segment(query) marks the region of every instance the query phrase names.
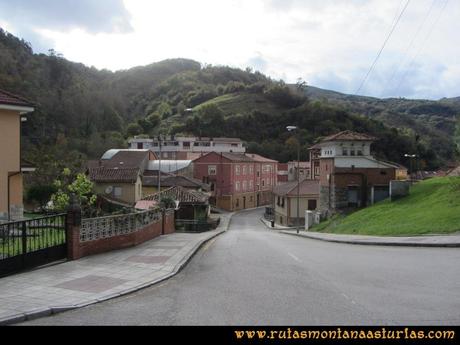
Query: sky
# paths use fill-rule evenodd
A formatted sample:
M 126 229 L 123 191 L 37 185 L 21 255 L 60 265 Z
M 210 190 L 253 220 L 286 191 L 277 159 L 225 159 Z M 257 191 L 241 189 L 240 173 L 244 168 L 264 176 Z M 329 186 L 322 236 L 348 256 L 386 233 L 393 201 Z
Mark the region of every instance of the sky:
M 273 78 L 293 83 L 301 79 L 309 85 L 351 94 L 358 94 L 377 97 L 436 98 L 460 96 L 460 0 L 193 0 L 0 0 L 0 27 L 31 43 L 35 52 L 46 52 L 53 49 L 68 59 L 101 69 L 118 70 L 148 64 L 170 58 L 190 58 L 205 64 L 224 65 L 241 68 L 249 67 Z M 376 57 L 384 44 L 384 48 L 376 62 Z

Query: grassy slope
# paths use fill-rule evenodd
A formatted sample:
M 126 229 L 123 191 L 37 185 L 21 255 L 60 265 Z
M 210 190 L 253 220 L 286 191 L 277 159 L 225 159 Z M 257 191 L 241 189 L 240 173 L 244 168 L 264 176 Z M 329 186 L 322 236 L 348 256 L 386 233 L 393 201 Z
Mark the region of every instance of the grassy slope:
M 404 235 L 439 234 L 460 231 L 460 177 L 452 177 L 450 178 L 435 178 L 421 182 L 413 186 L 409 196 L 394 202 L 387 200 L 370 207 L 360 210 L 346 217 L 339 217 L 320 224 L 312 230 L 333 233 L 357 234 L 393 236 Z
M 263 95 L 243 92 L 237 92 L 239 93 L 226 94 L 212 99 L 199 105 L 194 108 L 195 111 L 208 104 L 216 104 L 222 110 L 225 115 L 234 115 L 240 113 L 249 113 L 254 110 L 266 113 L 271 113 L 275 111 L 286 110 L 279 107 L 271 101 L 266 99 Z

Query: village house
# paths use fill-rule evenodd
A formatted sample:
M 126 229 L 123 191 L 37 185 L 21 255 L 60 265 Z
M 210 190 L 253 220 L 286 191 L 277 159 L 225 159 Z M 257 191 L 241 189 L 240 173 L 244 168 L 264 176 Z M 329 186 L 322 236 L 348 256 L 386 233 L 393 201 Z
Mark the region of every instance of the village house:
M 288 164 L 286 163 L 278 163 L 277 170 L 277 183 L 279 184 L 288 182 Z
M 320 209 L 323 213 L 351 207 L 364 207 L 389 197 L 389 187 L 390 181 L 395 179 L 397 166 L 393 164 L 375 159 L 371 154 L 370 146 L 377 139 L 369 135 L 350 131 L 345 131 L 326 137 L 314 147 L 321 149 L 320 162 Z
M 0 166 L 0 222 L 3 221 L 15 220 L 23 218 L 23 174 L 35 170 L 33 167 L 25 163 L 21 158 L 21 123 L 26 120 L 25 114 L 34 111 L 34 107 L 30 102 L 19 96 L 13 94 L 6 91 L 0 90 L 0 157 L 1 161 Z
M 277 166 L 278 162 L 255 154 L 229 153 L 224 153 L 210 152 L 194 161 L 194 177 L 211 186 L 211 203 L 220 208 L 231 211 L 255 207 L 272 203 L 272 190 L 277 182 Z
M 319 205 L 319 180 L 314 180 L 305 179 L 299 182 L 295 181 L 278 185 L 273 188 L 274 202 L 274 219 L 277 224 L 284 226 L 290 226 L 303 225 L 305 221 L 305 210 L 316 210 Z M 299 209 L 299 216 L 297 216 L 297 212 Z M 296 205 L 299 201 L 299 206 Z
M 88 161 L 88 172 L 90 180 L 94 183 L 94 192 L 108 200 L 127 206 L 132 206 L 143 197 L 142 186 L 142 181 L 143 175 L 148 166 L 149 162 L 157 158 L 151 150 L 127 150 L 112 149 L 104 153 L 100 160 Z
M 288 181 L 296 181 L 300 180 L 309 179 L 310 177 L 310 162 L 306 162 L 302 161 L 299 162 L 295 161 L 291 161 L 287 163 L 288 167 Z
M 128 141 L 131 149 L 149 149 L 156 153 L 159 158 L 163 160 L 193 160 L 210 152 L 244 153 L 246 150 L 242 141 L 238 138 L 220 138 L 198 137 L 185 137 L 165 136 L 160 139 L 158 138 L 143 138 L 135 137 Z
M 205 192 L 209 192 L 210 188 L 208 184 L 203 183 L 199 180 L 185 176 L 178 175 L 162 174 L 161 177 L 160 186 L 161 190 L 168 189 L 175 186 L 179 186 L 187 190 L 191 190 Z M 149 196 L 158 192 L 158 175 L 154 176 L 144 175 L 142 181 L 142 185 L 143 197 Z
M 161 191 L 161 192 L 146 196 L 136 203 L 135 208 L 140 209 L 150 209 L 158 206 L 163 199 L 168 199 L 174 201 L 176 204 L 175 220 L 206 221 L 210 213 L 209 196 L 208 194 L 200 191 L 187 189 L 180 186 L 174 186 Z

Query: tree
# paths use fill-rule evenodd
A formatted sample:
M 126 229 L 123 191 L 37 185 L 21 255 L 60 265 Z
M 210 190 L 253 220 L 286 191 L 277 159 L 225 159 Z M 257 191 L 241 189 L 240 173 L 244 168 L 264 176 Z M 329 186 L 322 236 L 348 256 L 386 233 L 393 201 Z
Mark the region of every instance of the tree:
M 39 207 L 42 208 L 46 205 L 46 203 L 50 200 L 52 195 L 57 191 L 56 187 L 53 185 L 34 185 L 29 188 L 27 192 L 27 200 L 30 202 L 34 202 L 38 203 Z
M 454 137 L 454 141 L 457 147 L 457 152 L 460 153 L 460 115 L 457 116 L 457 122 Z
M 143 128 L 137 123 L 130 123 L 127 128 L 127 135 L 129 136 L 133 136 L 141 134 L 143 132 Z
M 70 197 L 71 193 L 75 194 L 82 207 L 82 214 L 87 215 L 91 213 L 91 208 L 95 203 L 97 198 L 95 194 L 92 193 L 93 188 L 93 184 L 86 175 L 81 173 L 77 175 L 73 181 L 69 183 L 70 179 L 70 169 L 65 168 L 62 173 L 59 179 L 55 180 L 54 185 L 57 191 L 51 196 L 51 210 L 58 212 L 62 212 L 66 211 L 69 205 Z

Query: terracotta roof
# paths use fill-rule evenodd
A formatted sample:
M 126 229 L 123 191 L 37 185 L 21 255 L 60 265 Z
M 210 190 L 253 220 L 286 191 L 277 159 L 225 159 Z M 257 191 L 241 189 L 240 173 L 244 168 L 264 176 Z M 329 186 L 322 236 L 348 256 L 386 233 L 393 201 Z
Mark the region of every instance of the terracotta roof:
M 368 134 L 353 132 L 355 131 L 346 130 L 326 137 L 321 140 L 321 142 L 334 141 L 373 141 L 377 140 L 377 138 L 369 135 Z
M 141 166 L 144 161 L 149 154 L 149 150 L 136 151 L 132 151 L 120 150 L 110 159 L 105 160 L 101 160 L 102 166 L 106 168 L 116 168 L 114 167 L 123 168 L 141 168 Z
M 209 198 L 207 194 L 197 191 L 188 190 L 180 186 L 176 186 L 154 194 L 146 197 L 141 200 L 147 201 L 145 200 L 154 201 L 158 201 L 165 197 L 168 197 L 181 202 L 179 203 L 207 203 Z
M 206 191 L 210 189 L 209 185 L 201 182 L 200 180 L 195 179 L 184 176 L 165 176 L 161 178 L 161 186 L 166 187 L 180 186 L 186 188 L 201 188 Z M 143 186 L 158 186 L 158 176 L 143 176 Z
M 230 160 L 240 162 L 252 162 L 257 161 L 243 153 L 229 153 L 225 152 L 220 154 L 222 155 L 222 156 Z
M 139 168 L 123 168 L 119 169 L 111 168 L 111 169 L 103 167 L 98 167 L 96 168 L 89 168 L 89 176 L 91 181 L 98 182 L 114 182 L 131 183 L 135 183 L 139 175 Z
M 257 154 L 246 153 L 246 155 L 258 162 L 267 162 L 278 163 L 278 161 L 267 158 Z
M 34 105 L 29 101 L 22 97 L 0 89 L 0 104 L 12 105 L 16 106 L 20 106 L 33 107 Z
M 319 195 L 320 188 L 319 187 L 319 180 L 304 180 L 300 182 L 300 186 L 299 195 Z M 290 196 L 297 196 L 297 181 L 292 181 L 294 182 L 290 182 L 275 186 L 273 189 L 273 194 L 283 196 L 287 195 Z

